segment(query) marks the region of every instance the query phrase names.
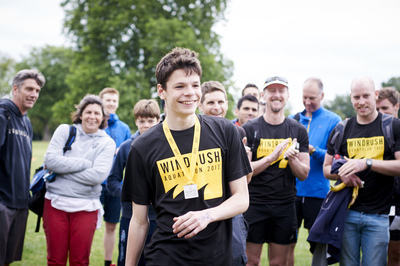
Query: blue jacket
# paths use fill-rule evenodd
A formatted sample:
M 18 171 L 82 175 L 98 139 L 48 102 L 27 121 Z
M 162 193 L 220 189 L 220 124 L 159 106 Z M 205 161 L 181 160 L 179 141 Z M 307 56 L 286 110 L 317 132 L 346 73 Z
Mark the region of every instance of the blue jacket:
M 335 127 L 337 123 L 341 121 L 340 116 L 322 107 L 321 107 L 313 113 L 311 118 L 305 116 L 306 110 L 300 113 L 300 118 L 299 122 L 305 126 L 308 132 L 309 138 L 309 142 L 316 150 L 310 158 L 310 170 L 307 179 L 303 181 L 296 180 L 297 196 L 304 197 L 312 197 L 324 199 L 329 191 L 329 180 L 326 179 L 323 174 L 323 164 L 327 148 L 327 142 L 331 132 Z M 293 118 L 294 114 L 289 117 Z
M 31 123 L 27 115 L 22 115 L 19 109 L 11 100 L 5 99 L 0 99 L 0 186 L 0 202 L 9 208 L 18 209 L 24 209 L 28 208 L 30 175 L 30 171 L 32 155 L 32 139 L 33 133 Z
M 108 126 L 105 130 L 108 135 L 115 141 L 117 149 L 125 140 L 129 140 L 131 136 L 131 132 L 129 126 L 125 123 L 119 120 L 119 118 L 117 114 L 110 114 L 110 117 L 108 121 Z
M 107 189 L 112 195 L 117 197 L 121 197 L 122 189 L 123 172 L 125 168 L 127 159 L 129 154 L 132 141 L 139 137 L 139 131 L 136 131 L 136 133 L 132 135 L 130 139 L 123 142 L 120 146 L 120 148 L 115 158 L 113 166 L 111 171 L 106 181 Z M 132 203 L 122 201 L 122 217 L 130 219 L 132 215 Z M 150 204 L 148 212 L 149 220 L 155 220 L 156 215 L 154 209 Z

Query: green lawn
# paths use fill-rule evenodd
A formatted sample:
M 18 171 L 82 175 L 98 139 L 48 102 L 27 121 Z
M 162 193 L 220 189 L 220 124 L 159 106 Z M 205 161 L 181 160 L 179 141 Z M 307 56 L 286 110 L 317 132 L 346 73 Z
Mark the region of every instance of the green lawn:
M 35 233 L 36 220 L 37 216 L 33 213 L 30 213 L 27 227 L 24 247 L 23 260 L 20 262 L 13 263 L 12 265 L 46 265 L 46 242 L 42 226 L 39 233 Z M 309 251 L 309 245 L 306 240 L 308 231 L 301 227 L 299 234 L 299 239 L 295 251 L 295 265 L 303 266 L 311 265 L 311 254 Z M 90 259 L 90 265 L 104 265 L 103 239 L 104 229 L 104 221 L 101 228 L 95 232 Z M 47 148 L 48 142 L 34 141 L 33 144 L 32 172 L 43 163 L 43 157 Z M 267 253 L 268 255 L 267 245 L 264 245 L 262 260 L 262 265 L 268 265 L 268 260 Z M 118 242 L 118 238 L 117 236 L 115 247 L 114 249 L 113 262 L 116 263 L 118 254 L 117 248 Z

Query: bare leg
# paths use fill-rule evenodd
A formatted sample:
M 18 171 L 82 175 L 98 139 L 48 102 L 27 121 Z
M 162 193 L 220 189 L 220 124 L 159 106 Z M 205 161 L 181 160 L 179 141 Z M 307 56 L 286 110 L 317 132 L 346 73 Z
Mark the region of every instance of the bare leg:
M 261 261 L 261 257 L 263 244 L 254 243 L 248 242 L 246 242 L 246 254 L 248 258 L 247 266 L 259 266 Z
M 289 255 L 291 247 L 291 244 L 286 245 L 282 245 L 274 243 L 269 243 L 269 251 L 268 249 L 269 257 L 269 265 L 272 266 L 287 266 L 289 261 Z
M 388 260 L 387 265 L 390 266 L 396 266 L 400 265 L 400 241 L 391 241 L 393 240 L 389 241 L 388 250 Z
M 116 232 L 115 233 L 117 223 L 113 223 L 105 222 L 105 230 L 103 242 L 104 246 L 105 256 L 105 260 L 108 261 L 112 261 L 113 251 L 114 246 L 115 242 L 115 238 Z

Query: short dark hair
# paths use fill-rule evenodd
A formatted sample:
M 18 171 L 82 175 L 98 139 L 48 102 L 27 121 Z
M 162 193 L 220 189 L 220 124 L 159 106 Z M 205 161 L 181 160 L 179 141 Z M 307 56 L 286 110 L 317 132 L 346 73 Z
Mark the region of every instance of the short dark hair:
M 99 129 L 103 129 L 107 127 L 107 121 L 109 117 L 109 116 L 105 111 L 104 106 L 100 97 L 96 95 L 91 94 L 87 94 L 76 107 L 76 111 L 72 113 L 72 122 L 75 124 L 81 124 L 82 122 L 81 117 L 86 107 L 90 104 L 96 104 L 100 106 L 102 111 L 103 116 L 103 120 L 99 127 Z
M 16 85 L 19 90 L 20 88 L 20 87 L 26 79 L 33 79 L 36 81 L 40 88 L 42 88 L 43 87 L 45 83 L 45 79 L 44 77 L 38 70 L 34 69 L 22 69 L 24 70 L 20 70 L 16 75 L 13 80 L 12 86 Z
M 388 99 L 393 105 L 394 106 L 399 103 L 399 92 L 393 87 L 384 87 L 379 90 L 378 102 L 379 100 Z
M 247 90 L 245 89 L 249 87 L 253 87 L 257 88 L 258 91 L 258 88 L 255 84 L 249 83 L 243 88 L 242 92 L 242 96 L 244 96 L 244 91 Z
M 186 75 L 190 75 L 194 73 L 201 77 L 202 73 L 201 63 L 198 59 L 198 54 L 195 52 L 185 48 L 176 47 L 169 53 L 162 58 L 156 67 L 156 77 L 157 83 L 161 85 L 164 90 L 166 90 L 166 84 L 169 78 L 174 71 L 181 69 L 185 71 Z
M 224 94 L 225 98 L 226 101 L 227 99 L 227 95 L 226 91 L 224 87 L 220 82 L 216 81 L 206 81 L 208 82 L 204 82 L 201 86 L 201 90 L 202 94 L 201 98 L 200 103 L 203 103 L 204 101 L 205 95 L 211 93 L 215 91 L 220 91 Z
M 243 96 L 242 96 L 239 100 L 237 104 L 237 109 L 240 109 L 241 105 L 242 105 L 243 101 L 248 101 L 257 103 L 259 107 L 259 102 L 255 96 L 251 95 L 245 95 Z

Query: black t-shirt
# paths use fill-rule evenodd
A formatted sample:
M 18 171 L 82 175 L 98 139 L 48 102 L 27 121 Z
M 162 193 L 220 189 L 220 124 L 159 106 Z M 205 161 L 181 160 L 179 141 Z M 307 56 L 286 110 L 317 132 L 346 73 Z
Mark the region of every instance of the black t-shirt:
M 256 161 L 271 154 L 274 150 L 276 146 L 287 138 L 291 139 L 290 143 L 280 157 L 262 172 L 258 175 L 254 176 L 249 184 L 250 204 L 284 204 L 294 202 L 296 194 L 295 179 L 290 167 L 288 160 L 283 159 L 284 153 L 292 144 L 292 141 L 295 137 L 300 145 L 300 152 L 308 152 L 308 145 L 309 145 L 307 132 L 304 126 L 298 122 L 290 118 L 285 118 L 284 122 L 278 125 L 271 125 L 266 122 L 262 116 L 245 123 L 243 126 L 246 132 L 248 146 L 252 148 L 253 157 L 251 161 Z M 255 130 L 257 132 L 255 138 Z
M 392 160 L 395 158 L 391 151 L 389 146 L 384 137 L 381 124 L 382 114 L 379 113 L 377 118 L 371 123 L 366 125 L 362 125 L 357 123 L 356 117 L 353 117 L 347 121 L 342 142 L 340 146 L 339 154 L 352 159 L 360 159 L 367 158 L 379 160 Z M 393 178 L 367 169 L 359 173 L 360 179 L 365 182 L 363 188 L 359 189 L 359 194 L 354 204 L 350 209 L 361 212 L 381 214 L 388 214 L 390 209 L 390 204 L 393 191 Z M 395 144 L 395 151 L 400 151 L 400 119 L 393 119 L 393 125 Z M 332 137 L 336 131 L 336 127 L 329 136 L 327 154 L 334 156 L 334 146 L 330 142 Z
M 231 244 L 232 228 L 231 219 L 211 223 L 195 237 L 189 239 L 179 238 L 172 232 L 173 218 L 180 216 L 190 211 L 201 210 L 214 207 L 219 205 L 231 196 L 229 182 L 244 176 L 251 172 L 251 167 L 240 137 L 236 128 L 228 119 L 198 115 L 201 127 L 199 154 L 193 182 L 197 184 L 199 194 L 199 198 L 189 199 L 184 198 L 183 188 L 188 182 L 177 162 L 164 134 L 162 123 L 150 129 L 133 142 L 131 150 L 127 163 L 122 195 L 122 199 L 126 201 L 133 201 L 137 204 L 148 205 L 151 201 L 157 213 L 157 226 L 150 242 L 145 249 L 147 265 L 232 265 L 232 251 Z M 171 131 L 177 145 L 187 165 L 190 160 L 194 131 L 194 127 L 181 131 Z

